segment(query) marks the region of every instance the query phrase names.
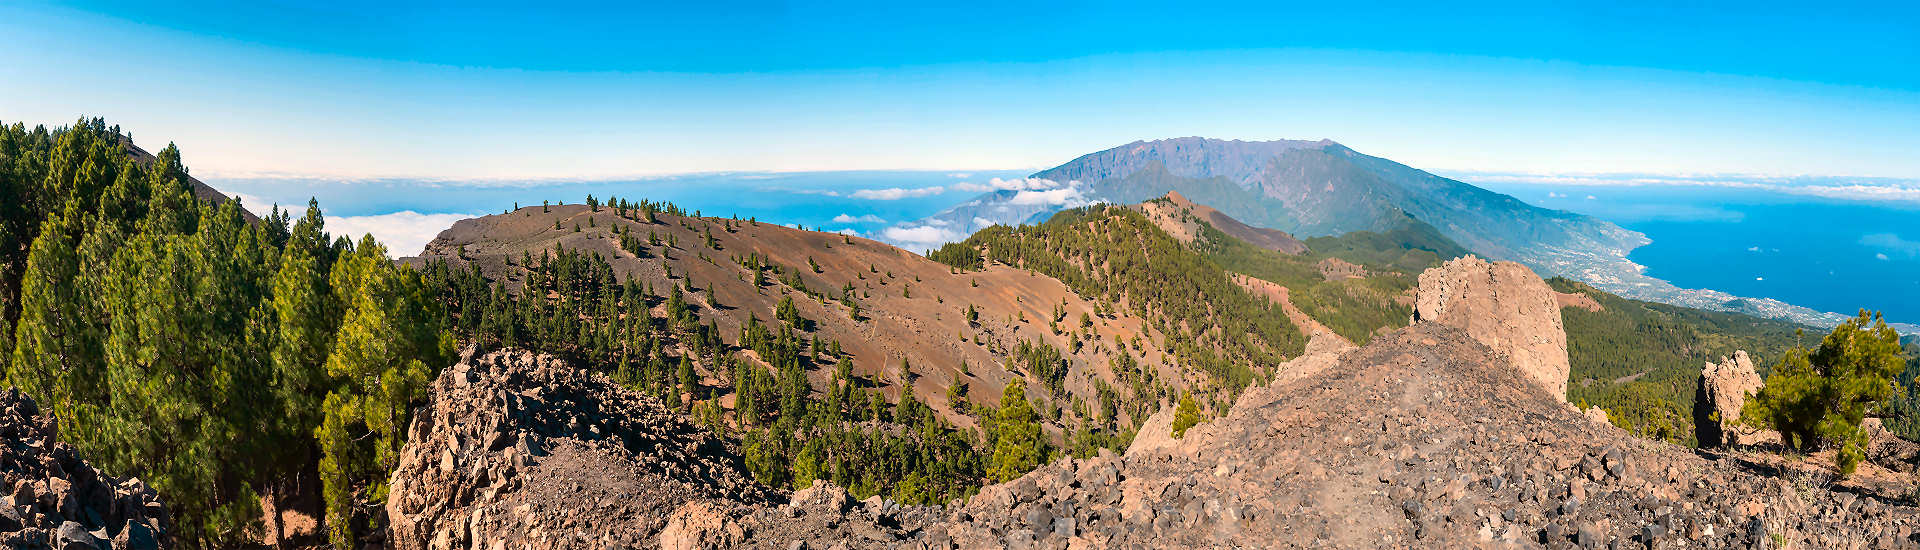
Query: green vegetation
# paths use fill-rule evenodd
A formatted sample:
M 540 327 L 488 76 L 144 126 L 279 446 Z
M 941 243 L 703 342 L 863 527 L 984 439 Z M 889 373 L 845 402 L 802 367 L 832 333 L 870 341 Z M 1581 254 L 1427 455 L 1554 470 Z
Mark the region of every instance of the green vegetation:
M 990 476 L 997 481 L 1009 481 L 1022 475 L 1041 464 L 1048 454 L 1047 440 L 1041 430 L 1038 416 L 1025 396 L 1023 379 L 1014 378 L 1004 390 L 993 424 L 993 452 L 991 460 Z
M 1409 217 L 1399 228 L 1383 233 L 1360 231 L 1341 236 L 1308 239 L 1309 253 L 1294 256 L 1251 245 L 1222 232 L 1203 220 L 1196 220 L 1202 232 L 1195 246 L 1226 269 L 1288 287 L 1290 301 L 1304 313 L 1348 340 L 1364 346 L 1377 331 L 1405 327 L 1413 311 L 1400 298 L 1415 286 L 1418 273 L 1443 261 L 1468 253 L 1429 226 Z M 1369 274 L 1363 278 L 1327 280 L 1318 267 L 1321 262 L 1336 258 L 1363 266 Z
M 1469 251 L 1441 234 L 1436 228 L 1402 212 L 1401 222 L 1385 232 L 1357 231 L 1334 237 L 1315 237 L 1305 241 L 1313 254 L 1342 259 L 1377 270 L 1391 270 L 1415 275 L 1446 260 L 1466 255 Z
M 1859 315 L 1835 328 L 1813 351 L 1797 347 L 1787 352 L 1757 395 L 1746 403 L 1740 418 L 1756 426 L 1779 431 L 1788 447 L 1806 451 L 1837 446 L 1836 463 L 1842 475 L 1850 475 L 1864 457 L 1868 434 L 1860 426 L 1866 414 L 1901 391 L 1896 381 L 1907 366 L 1900 347 L 1898 334 L 1886 324 L 1882 316 L 1862 310 Z
M 1183 438 L 1187 430 L 1199 423 L 1199 411 L 1192 395 L 1183 393 L 1177 405 L 1171 429 L 1171 433 L 1174 438 Z
M 191 546 L 222 547 L 237 545 L 258 520 L 261 494 L 283 495 L 286 482 L 302 474 L 320 477 L 333 540 L 344 547 L 367 526 L 355 523 L 355 499 L 378 503 L 412 406 L 418 405 L 426 380 L 450 361 L 452 344 L 439 327 L 439 311 L 416 272 L 391 265 L 378 242 L 328 237 L 317 204 L 289 229 L 290 215 L 276 208 L 268 218 L 253 222 L 236 201 L 200 202 L 177 150 L 170 145 L 149 162 L 135 162 L 119 130 L 95 118 L 56 130 L 11 125 L 0 130 L 0 324 L 5 380 L 35 398 L 61 422 L 61 436 L 105 470 L 147 481 L 165 496 L 177 522 L 176 538 Z
M 963 243 L 948 243 L 939 248 L 928 253 L 927 258 L 961 269 L 970 270 L 982 269 L 984 260 L 980 251 L 976 248 Z
M 1547 281 L 1558 292 L 1584 294 L 1600 305 L 1600 312 L 1577 307 L 1562 307 L 1571 369 L 1567 400 L 1606 409 L 1613 424 L 1643 437 L 1692 446 L 1697 444 L 1693 414 L 1700 374 L 1707 361 L 1717 361 L 1737 350 L 1747 350 L 1758 365 L 1779 357 L 1796 341 L 1797 325 L 1738 314 L 1715 312 L 1625 299 L 1564 278 L 1554 278 Z
M 1212 376 L 1221 385 L 1235 391 L 1302 349 L 1305 340 L 1278 307 L 1234 284 L 1220 265 L 1176 241 L 1139 213 L 1123 207 L 1104 205 L 1062 211 L 1043 224 L 1017 227 L 993 226 L 982 230 L 961 244 L 973 250 L 985 250 L 985 258 L 1059 279 L 1077 294 L 1133 310 L 1136 316 L 1149 321 L 1175 359 Z
M 1920 442 L 1920 338 L 1908 337 L 1905 347 L 1907 366 L 1897 380 L 1905 392 L 1897 395 L 1886 404 L 1883 411 L 1888 417 L 1883 424 L 1889 431 L 1907 440 Z
M 815 323 L 800 312 L 796 296 L 842 303 L 858 319 L 855 291 L 849 284 L 835 296 L 809 288 L 801 277 L 802 270 L 776 264 L 760 253 L 734 256 L 740 278 L 780 297 L 771 311 L 749 312 L 731 345 L 715 323 L 710 297 L 704 306 L 688 301 L 688 294 L 712 294 L 683 276 L 661 289 L 634 277 L 621 281 L 606 256 L 557 246 L 518 263 L 526 285 L 516 289 L 510 277 L 487 278 L 475 264 L 458 269 L 444 259 L 423 267 L 460 338 L 487 346 L 514 346 L 558 355 L 602 370 L 617 382 L 702 416 L 709 428 L 741 439 L 747 466 L 759 481 L 779 487 L 802 488 L 816 479 L 828 479 L 861 497 L 882 493 L 906 503 L 936 503 L 967 495 L 987 480 L 987 457 L 976 437 L 940 418 L 903 385 L 912 377 L 911 367 L 902 364 L 896 401 L 884 397 L 881 380 L 855 376 L 839 343 L 811 336 Z M 671 223 L 656 214 L 673 214 L 689 227 L 710 221 L 686 216 L 671 204 L 615 200 L 607 200 L 615 215 L 633 224 Z M 628 223 L 615 223 L 622 250 L 642 259 L 673 257 L 674 241 L 649 230 L 649 239 L 632 238 Z M 819 391 L 808 384 L 809 371 L 832 368 L 829 386 Z M 730 416 L 718 405 L 731 393 L 735 405 Z

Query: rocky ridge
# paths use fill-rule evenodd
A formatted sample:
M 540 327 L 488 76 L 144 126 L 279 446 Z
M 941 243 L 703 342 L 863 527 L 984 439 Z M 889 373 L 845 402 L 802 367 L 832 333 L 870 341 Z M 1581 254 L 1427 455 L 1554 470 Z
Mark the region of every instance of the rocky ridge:
M 1526 266 L 1511 262 L 1488 262 L 1470 255 L 1451 260 L 1420 275 L 1415 300 L 1415 320 L 1440 323 L 1460 328 L 1478 341 L 1500 353 L 1552 394 L 1564 400 L 1570 371 L 1565 334 L 1556 293 Z
M 43 415 L 33 400 L 10 388 L 0 393 L 0 493 L 0 546 L 17 549 L 152 549 L 171 548 L 171 518 L 156 492 L 138 478 L 117 478 L 96 470 L 69 445 L 55 441 L 57 422 L 49 415 Z
M 593 376 L 563 373 L 564 364 L 523 354 L 493 355 L 449 371 L 434 383 L 433 419 L 417 423 L 396 488 L 396 525 L 396 548 L 466 547 L 472 541 L 505 541 L 513 547 L 539 540 L 570 547 L 937 548 L 1162 548 L 1167 547 L 1376 548 L 1541 547 L 1570 548 L 1920 548 L 1920 510 L 1907 500 L 1832 489 L 1829 479 L 1754 463 L 1737 454 L 1702 452 L 1637 438 L 1572 408 L 1509 349 L 1488 346 L 1475 330 L 1532 321 L 1471 322 L 1425 322 L 1385 335 L 1356 350 L 1322 337 L 1269 384 L 1246 389 L 1227 413 L 1173 438 L 1151 419 L 1128 452 L 1059 460 L 948 506 L 904 507 L 877 497 L 857 502 L 844 491 L 822 483 L 790 494 L 752 485 L 724 443 L 684 454 L 635 452 L 659 427 L 687 430 L 685 422 L 647 416 L 659 407 Z M 490 490 L 467 457 L 511 455 L 488 433 L 522 434 L 525 415 L 504 414 L 498 428 L 483 419 L 529 392 L 551 400 L 533 410 L 599 394 L 607 405 L 568 409 L 537 429 L 547 453 L 504 492 Z M 1430 279 L 1448 289 L 1441 314 L 1530 315 L 1533 310 L 1489 305 L 1553 301 L 1544 285 L 1469 262 L 1463 271 L 1514 285 L 1463 284 L 1443 272 Z M 591 429 L 639 414 L 631 429 Z M 703 440 L 704 434 L 670 431 L 672 441 Z
M 1176 191 L 1172 191 L 1159 198 L 1141 203 L 1133 206 L 1170 235 L 1183 242 L 1191 243 L 1202 237 L 1200 224 L 1204 223 L 1225 234 L 1259 248 L 1271 250 L 1284 254 L 1295 255 L 1308 252 L 1307 244 L 1282 231 L 1247 225 L 1209 206 L 1195 203 Z
M 459 363 L 443 372 L 430 386 L 431 403 L 417 413 L 391 482 L 386 506 L 392 548 L 403 550 L 431 548 L 628 547 L 644 544 L 672 522 L 670 516 L 686 502 L 720 501 L 732 505 L 757 505 L 774 501 L 777 493 L 751 481 L 732 444 L 648 398 L 557 359 L 521 351 L 501 351 L 479 356 L 470 348 Z

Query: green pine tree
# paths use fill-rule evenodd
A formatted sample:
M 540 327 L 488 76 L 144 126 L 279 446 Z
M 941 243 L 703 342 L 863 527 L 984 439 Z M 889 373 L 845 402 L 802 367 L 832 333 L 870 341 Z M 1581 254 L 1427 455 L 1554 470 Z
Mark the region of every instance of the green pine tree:
M 996 440 L 990 466 L 990 476 L 997 481 L 1007 481 L 1017 478 L 1041 464 L 1047 453 L 1047 444 L 1040 426 L 1038 416 L 1025 396 L 1025 384 L 1023 379 L 1015 378 L 1004 390 L 995 420 Z

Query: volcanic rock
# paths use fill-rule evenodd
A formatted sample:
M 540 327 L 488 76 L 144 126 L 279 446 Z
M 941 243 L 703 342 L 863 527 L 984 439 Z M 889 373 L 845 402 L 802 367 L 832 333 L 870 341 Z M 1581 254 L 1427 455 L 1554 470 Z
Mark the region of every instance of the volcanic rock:
M 1741 423 L 1741 411 L 1747 399 L 1763 388 L 1763 381 L 1756 371 L 1748 354 L 1743 349 L 1717 363 L 1708 362 L 1702 372 L 1696 397 L 1695 420 L 1700 445 L 1711 447 L 1730 445 L 1752 444 L 1765 437 L 1756 430 Z
M 522 351 L 500 351 L 477 357 L 470 348 L 461 362 L 443 371 L 430 387 L 431 403 L 416 415 L 391 483 L 386 507 L 392 548 L 410 550 L 500 542 L 512 547 L 612 548 L 659 544 L 662 530 L 674 530 L 666 542 L 732 540 L 703 538 L 733 506 L 768 504 L 776 493 L 752 481 L 732 444 L 646 397 L 559 359 Z
M 1504 356 L 1550 394 L 1563 401 L 1566 394 L 1570 366 L 1567 356 L 1566 337 L 1555 292 L 1527 267 L 1513 262 L 1487 262 L 1473 256 L 1464 256 L 1423 272 L 1418 279 L 1414 317 L 1417 322 L 1434 322 L 1460 328 L 1473 338 Z
M 95 469 L 65 442 L 56 442 L 57 424 L 54 418 L 42 415 L 34 400 L 10 388 L 0 393 L 0 493 L 0 548 L 67 548 L 156 549 L 172 547 L 170 518 L 155 491 L 137 478 L 116 478 Z

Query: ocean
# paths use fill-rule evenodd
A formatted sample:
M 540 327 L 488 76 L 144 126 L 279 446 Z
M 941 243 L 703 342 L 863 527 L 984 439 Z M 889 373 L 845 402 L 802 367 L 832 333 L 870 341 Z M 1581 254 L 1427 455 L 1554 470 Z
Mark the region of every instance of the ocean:
M 1920 200 L 1864 200 L 1821 196 L 1775 181 L 1737 182 L 1670 179 L 1650 184 L 1640 180 L 1593 178 L 1576 181 L 1489 174 L 1450 174 L 1457 179 L 1514 196 L 1535 205 L 1591 215 L 1646 234 L 1653 242 L 1634 251 L 1628 258 L 1646 267 L 1648 274 L 1684 288 L 1708 288 L 1743 296 L 1772 298 L 1813 309 L 1850 314 L 1862 308 L 1884 312 L 1890 321 L 1920 324 Z M 351 234 L 370 232 L 388 244 L 396 256 L 411 255 L 453 220 L 551 200 L 579 203 L 587 196 L 666 200 L 709 215 L 752 217 L 768 222 L 850 233 L 893 242 L 889 232 L 979 194 L 970 186 L 996 178 L 1018 178 L 1028 170 L 966 172 L 902 171 L 700 174 L 604 181 L 476 182 L 416 180 L 345 180 L 262 178 L 208 178 L 216 188 L 241 195 L 255 211 L 274 203 L 304 207 L 307 197 L 317 197 L 329 215 L 329 230 Z M 1852 189 L 1843 182 L 1815 183 L 1827 189 Z
M 1459 179 L 1516 197 L 1539 206 L 1588 214 L 1647 235 L 1653 242 L 1631 252 L 1629 259 L 1647 268 L 1647 274 L 1685 288 L 1708 288 L 1741 296 L 1770 298 L 1819 310 L 1851 315 L 1862 309 L 1884 312 L 1890 322 L 1920 323 L 1920 202 L 1895 199 L 1828 198 L 1839 185 L 1812 194 L 1805 189 L 1764 183 L 1752 185 L 1628 185 L 1614 184 L 1592 185 L 1513 181 L 1482 183 L 1462 174 Z

